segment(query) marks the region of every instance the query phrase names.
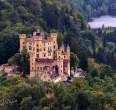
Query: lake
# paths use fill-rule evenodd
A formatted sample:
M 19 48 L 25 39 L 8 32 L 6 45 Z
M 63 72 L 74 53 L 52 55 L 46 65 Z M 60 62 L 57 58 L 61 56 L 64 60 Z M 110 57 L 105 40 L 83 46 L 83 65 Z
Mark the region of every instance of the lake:
M 98 18 L 92 18 L 93 21 L 92 21 L 88 23 L 92 29 L 98 28 L 102 28 L 103 24 L 105 28 L 106 27 L 116 27 L 116 15 L 115 17 L 109 16 L 102 16 Z

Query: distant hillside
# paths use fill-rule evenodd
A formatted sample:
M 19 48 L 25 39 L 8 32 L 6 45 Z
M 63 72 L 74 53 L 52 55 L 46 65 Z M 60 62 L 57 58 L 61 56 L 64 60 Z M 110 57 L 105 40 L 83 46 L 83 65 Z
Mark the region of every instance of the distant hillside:
M 85 19 L 82 15 L 81 11 L 86 18 L 87 15 L 91 16 L 95 13 L 96 15 L 100 15 L 101 14 L 96 14 L 98 12 L 102 12 L 103 10 L 103 14 L 105 10 L 104 10 L 107 4 L 107 0 L 104 0 L 104 2 L 101 0 L 98 2 L 95 0 L 77 0 L 73 1 L 69 0 L 0 0 L 0 64 L 6 63 L 9 58 L 19 51 L 19 41 L 18 34 L 20 33 L 24 33 L 31 34 L 35 30 L 40 29 L 45 32 L 46 36 L 50 31 L 56 30 L 59 34 L 59 38 L 60 44 L 63 40 L 64 41 L 65 45 L 69 44 L 71 48 L 71 51 L 77 55 L 79 57 L 80 61 L 80 65 L 83 69 L 87 68 L 87 61 L 88 57 L 94 57 L 97 61 L 105 63 L 110 65 L 115 68 L 115 49 L 116 45 L 114 39 L 115 39 L 116 31 L 109 30 L 110 34 L 109 32 L 108 34 L 106 29 L 106 33 L 101 33 L 105 31 L 100 30 L 100 37 L 95 35 L 95 32 L 91 32 L 91 31 L 87 26 Z M 71 3 L 75 3 L 76 8 L 75 6 Z M 101 8 L 99 7 L 97 6 L 101 6 Z M 109 35 L 111 35 L 110 37 L 109 39 Z
M 108 14 L 115 15 L 116 15 L 116 1 L 114 0 L 71 0 L 75 7 L 78 8 L 79 8 L 79 9 L 83 14 L 85 16 L 89 18 L 91 17 L 95 17 Z
M 31 31 L 38 29 L 38 28 L 46 32 L 49 32 L 54 29 L 60 33 L 62 33 L 64 37 L 67 36 L 69 37 L 64 39 L 65 43 L 67 43 L 71 45 L 71 42 L 70 37 L 74 36 L 77 39 L 79 36 L 79 32 L 86 29 L 86 25 L 82 16 L 79 12 L 78 10 L 74 10 L 70 3 L 66 0 L 6 0 L 4 1 L 0 1 L 0 64 L 7 62 L 8 58 L 9 58 L 17 52 L 18 52 L 19 47 L 18 34 L 23 32 L 29 34 L 33 32 Z
M 115 0 L 111 0 L 111 3 L 109 7 L 109 12 L 111 15 L 115 15 L 116 17 L 116 1 Z

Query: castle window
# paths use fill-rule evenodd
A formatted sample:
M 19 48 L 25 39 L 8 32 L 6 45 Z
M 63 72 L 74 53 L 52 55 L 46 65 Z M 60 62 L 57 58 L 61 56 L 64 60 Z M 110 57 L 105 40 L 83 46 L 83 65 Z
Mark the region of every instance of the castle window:
M 46 50 L 44 47 L 44 52 Z
M 39 49 L 37 49 L 37 52 L 39 52 Z
M 54 50 L 56 48 L 55 44 L 54 46 Z
M 32 49 L 30 45 L 29 48 L 30 51 Z
M 45 72 L 47 69 L 47 67 L 42 68 L 44 69 Z
M 33 71 L 33 66 L 32 69 Z
M 41 47 L 40 50 L 41 51 L 42 51 Z
M 39 54 L 37 54 L 37 58 L 39 58 Z
M 42 71 L 42 67 L 40 67 L 41 72 Z
M 44 52 L 44 57 L 46 57 L 46 54 Z
M 39 67 L 36 69 L 39 70 Z

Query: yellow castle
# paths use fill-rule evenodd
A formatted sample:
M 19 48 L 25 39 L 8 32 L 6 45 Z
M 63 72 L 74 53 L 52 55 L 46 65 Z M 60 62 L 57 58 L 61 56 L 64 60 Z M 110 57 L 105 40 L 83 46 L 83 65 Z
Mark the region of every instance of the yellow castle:
M 70 48 L 68 45 L 66 48 L 62 45 L 63 46 L 59 47 L 58 46 L 57 40 L 58 34 L 55 32 L 50 33 L 50 37 L 46 37 L 43 32 L 37 31 L 39 32 L 33 32 L 33 33 L 32 37 L 29 37 L 25 34 L 21 34 L 19 35 L 20 41 L 20 52 L 25 48 L 26 48 L 29 54 L 30 58 L 30 77 L 34 77 L 39 78 L 44 81 L 49 81 L 56 80 L 56 79 L 61 81 L 66 80 L 67 76 L 71 75 L 70 74 Z

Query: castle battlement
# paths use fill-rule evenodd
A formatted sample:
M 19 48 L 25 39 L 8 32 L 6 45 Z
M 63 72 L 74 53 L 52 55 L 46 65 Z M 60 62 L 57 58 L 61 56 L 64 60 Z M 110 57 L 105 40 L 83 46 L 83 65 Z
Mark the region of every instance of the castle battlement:
M 25 48 L 26 48 L 30 56 L 30 77 L 37 77 L 44 81 L 53 80 L 60 77 L 61 80 L 65 80 L 65 79 L 70 73 L 70 49 L 69 45 L 66 49 L 62 44 L 62 46 L 58 48 L 58 45 L 57 40 L 58 34 L 54 32 L 52 33 L 50 33 L 50 37 L 45 36 L 43 32 L 39 32 L 39 31 L 37 32 L 33 32 L 32 38 L 25 35 L 27 34 L 21 34 L 19 35 L 20 41 L 20 52 Z

